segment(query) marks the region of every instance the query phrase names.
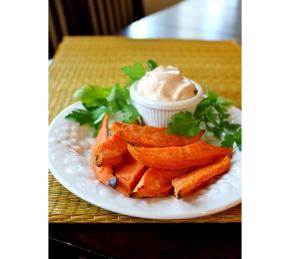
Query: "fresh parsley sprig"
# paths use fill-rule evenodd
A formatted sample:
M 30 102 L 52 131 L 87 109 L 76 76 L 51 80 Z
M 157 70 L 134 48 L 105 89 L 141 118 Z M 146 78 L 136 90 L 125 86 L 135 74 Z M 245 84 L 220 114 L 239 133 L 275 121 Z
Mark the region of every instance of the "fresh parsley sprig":
M 146 74 L 146 70 L 141 63 L 136 63 L 136 64 L 121 68 L 122 72 L 129 77 L 129 82 L 122 87 L 119 83 L 109 87 L 101 87 L 97 85 L 88 84 L 83 86 L 75 92 L 73 96 L 80 101 L 84 107 L 84 109 L 78 109 L 74 110 L 67 115 L 66 118 L 77 122 L 81 125 L 87 125 L 94 129 L 94 134 L 95 136 L 98 132 L 105 113 L 108 114 L 110 122 L 118 120 L 129 123 L 134 123 L 141 119 L 140 116 L 131 101 L 129 93 L 129 88 L 132 83 L 138 80 Z M 148 70 L 153 70 L 158 64 L 153 60 L 148 60 L 147 63 Z
M 153 60 L 151 59 L 147 61 L 147 64 L 148 70 L 152 71 L 153 70 L 157 67 L 158 67 L 158 64 Z
M 126 85 L 124 86 L 129 86 L 140 79 L 145 75 L 146 71 L 145 67 L 141 63 L 138 63 L 124 67 L 121 68 L 122 73 L 123 73 L 129 77 L 130 79 Z M 158 65 L 155 60 L 149 59 L 147 62 L 147 71 L 150 71 L 156 68 Z
M 221 145 L 228 147 L 238 146 L 240 151 L 242 147 L 241 138 L 241 124 L 233 124 L 228 121 L 229 115 L 228 109 L 233 104 L 228 100 L 223 98 L 209 90 L 206 96 L 198 105 L 194 113 L 188 112 L 180 112 L 173 115 L 166 131 L 170 134 L 177 134 L 187 136 L 193 136 L 203 129 L 214 134 L 214 136 L 221 140 Z
M 107 88 L 103 88 L 95 85 L 85 85 L 74 94 L 75 97 L 79 99 L 82 103 L 85 109 L 78 109 L 74 110 L 66 116 L 66 118 L 77 122 L 81 125 L 88 125 L 94 129 L 94 134 L 97 134 L 101 123 L 105 113 L 107 113 L 110 120 L 118 120 L 129 123 L 134 123 L 139 119 L 139 115 L 137 111 L 131 102 L 128 88 L 116 84 L 111 87 Z

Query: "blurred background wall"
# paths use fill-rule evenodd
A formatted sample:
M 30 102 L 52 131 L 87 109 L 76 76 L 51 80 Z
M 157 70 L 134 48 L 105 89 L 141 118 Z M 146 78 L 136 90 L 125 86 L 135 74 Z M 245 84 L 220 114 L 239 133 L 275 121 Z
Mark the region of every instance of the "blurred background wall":
M 56 50 L 64 35 L 109 35 L 116 34 L 131 23 L 149 14 L 153 13 L 176 3 L 181 2 L 181 0 L 49 0 L 49 58 L 52 58 Z

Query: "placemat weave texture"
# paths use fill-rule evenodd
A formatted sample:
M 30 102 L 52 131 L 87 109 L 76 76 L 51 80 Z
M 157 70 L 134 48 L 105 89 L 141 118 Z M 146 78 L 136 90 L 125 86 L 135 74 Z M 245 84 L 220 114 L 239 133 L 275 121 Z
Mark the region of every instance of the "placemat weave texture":
M 75 101 L 72 97 L 73 92 L 85 83 L 94 83 L 105 87 L 117 82 L 124 83 L 128 80 L 120 71 L 120 67 L 139 62 L 145 63 L 150 57 L 163 65 L 173 65 L 179 67 L 186 76 L 193 79 L 202 85 L 233 101 L 236 106 L 241 107 L 241 47 L 235 43 L 230 41 L 216 42 L 210 41 L 176 40 L 136 40 L 113 36 L 104 37 L 90 36 L 83 37 L 65 37 L 53 59 L 53 63 L 49 67 L 49 123 L 60 112 Z M 49 222 L 86 223 L 123 223 L 166 222 L 241 222 L 241 206 L 239 205 L 229 210 L 202 218 L 182 220 L 169 220 L 163 221 L 142 219 L 122 215 L 105 210 L 85 202 L 61 186 L 49 172 Z

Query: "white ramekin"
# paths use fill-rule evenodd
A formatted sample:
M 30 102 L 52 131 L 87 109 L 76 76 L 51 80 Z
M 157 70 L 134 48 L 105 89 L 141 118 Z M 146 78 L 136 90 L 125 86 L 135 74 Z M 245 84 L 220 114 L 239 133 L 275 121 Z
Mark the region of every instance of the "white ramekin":
M 137 92 L 138 81 L 133 84 L 130 89 L 130 96 L 132 100 L 134 105 L 141 116 L 145 124 L 149 126 L 160 127 L 167 127 L 170 121 L 172 115 L 178 112 L 187 111 L 194 112 L 198 104 L 203 98 L 203 91 L 200 85 L 191 79 L 197 90 L 197 94 L 193 97 L 185 100 L 168 102 L 156 101 L 144 98 L 145 97 L 140 96 Z

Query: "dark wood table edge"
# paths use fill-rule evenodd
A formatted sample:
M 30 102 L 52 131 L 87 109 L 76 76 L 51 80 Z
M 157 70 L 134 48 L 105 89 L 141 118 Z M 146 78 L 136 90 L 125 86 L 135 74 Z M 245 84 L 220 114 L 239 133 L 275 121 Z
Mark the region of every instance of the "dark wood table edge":
M 169 223 L 165 224 L 149 224 L 145 223 L 133 224 L 128 223 L 118 224 L 105 224 L 101 223 L 93 224 L 81 224 L 49 223 L 49 240 L 50 250 L 57 248 L 74 253 L 77 253 L 85 258 L 138 258 L 133 256 L 140 250 L 140 254 L 144 253 L 144 258 L 162 258 L 174 258 L 178 255 L 182 258 L 188 258 L 189 253 L 196 256 L 193 258 L 202 258 L 206 255 L 211 257 L 204 257 L 207 258 L 240 258 L 241 250 L 241 223 L 229 223 L 225 224 L 215 223 L 209 223 L 201 224 L 197 223 L 187 224 L 182 223 L 180 224 Z M 213 250 L 210 249 L 216 249 L 214 254 L 221 257 L 212 257 Z M 159 257 L 159 255 L 169 256 L 172 252 L 172 257 Z

